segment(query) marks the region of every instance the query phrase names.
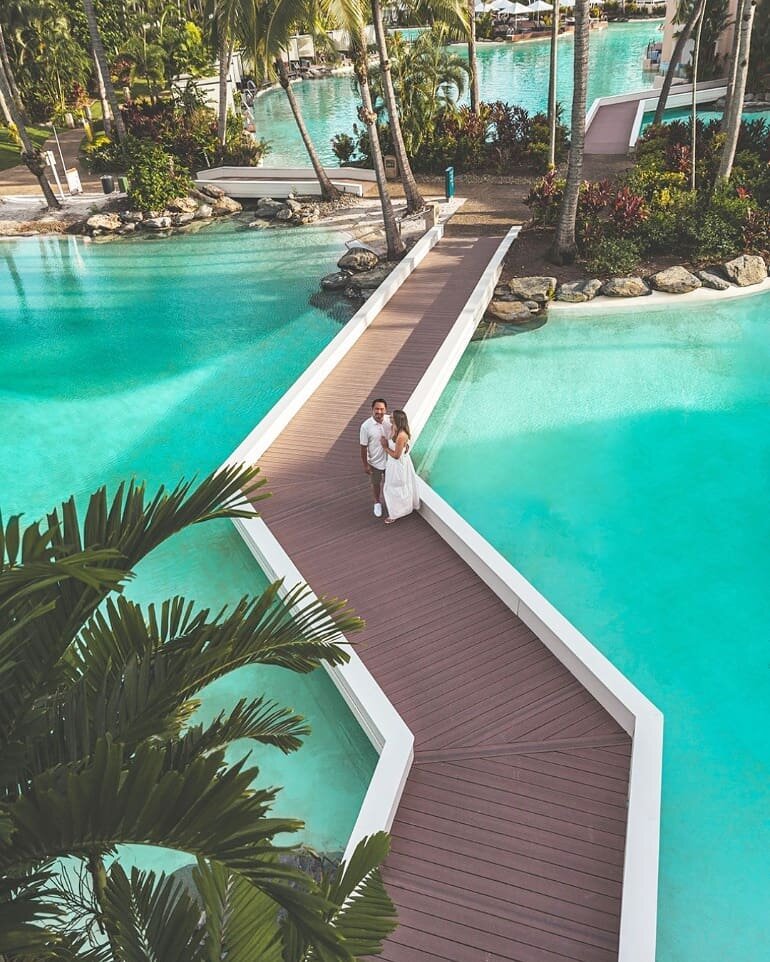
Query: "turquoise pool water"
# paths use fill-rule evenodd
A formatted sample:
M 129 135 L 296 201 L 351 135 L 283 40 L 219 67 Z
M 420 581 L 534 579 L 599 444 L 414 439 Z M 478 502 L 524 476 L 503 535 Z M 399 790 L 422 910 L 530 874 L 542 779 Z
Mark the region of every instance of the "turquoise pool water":
M 664 113 L 664 122 L 682 121 L 689 122 L 691 118 L 691 108 L 687 107 L 669 108 Z M 707 109 L 705 106 L 698 109 L 697 114 L 699 119 L 706 123 L 715 120 L 721 120 L 723 111 Z M 770 110 L 759 110 L 757 111 L 745 111 L 743 115 L 744 120 L 763 120 L 770 125 Z M 645 130 L 652 122 L 654 118 L 654 111 L 644 112 L 642 120 L 641 132 Z
M 307 303 L 321 276 L 332 268 L 341 247 L 339 235 L 319 229 L 256 232 L 217 224 L 196 235 L 100 244 L 73 238 L 44 238 L 0 243 L 0 425 L 0 506 L 5 516 L 22 510 L 31 520 L 71 493 L 82 498 L 101 484 L 135 476 L 155 485 L 209 472 L 219 465 L 339 330 L 339 324 Z M 322 850 L 339 850 L 346 844 L 377 757 L 323 670 L 304 677 L 274 668 L 244 669 L 208 689 L 201 712 L 208 718 L 246 693 L 262 693 L 305 714 L 314 730 L 299 752 L 287 758 L 273 749 L 256 749 L 251 755 L 261 768 L 261 783 L 284 786 L 275 811 L 307 820 L 306 841 Z M 216 608 L 263 589 L 267 581 L 228 521 L 187 532 L 144 562 L 130 593 L 144 602 L 180 593 Z
M 521 105 L 532 111 L 544 110 L 547 104 L 549 57 L 549 39 L 522 43 L 480 44 L 478 50 L 481 96 L 488 101 L 501 100 Z M 658 21 L 610 24 L 607 29 L 592 31 L 588 93 L 588 105 L 596 98 L 651 87 L 651 77 L 640 69 L 648 41 L 655 38 Z M 335 133 L 350 132 L 357 121 L 357 103 L 352 76 L 339 76 L 321 80 L 306 80 L 293 86 L 310 133 L 324 163 L 334 166 L 338 163 L 329 146 Z M 266 165 L 297 164 L 308 166 L 309 162 L 283 91 L 275 90 L 261 97 L 254 103 L 256 133 L 272 142 L 272 152 L 266 159 Z M 572 95 L 572 35 L 561 38 L 558 77 L 558 96 L 568 116 Z M 461 56 L 467 56 L 467 47 L 458 44 L 451 50 Z
M 427 480 L 637 685 L 665 713 L 665 733 L 658 959 L 662 962 L 766 962 L 768 955 L 770 816 L 770 669 L 767 598 L 770 594 L 770 357 L 769 294 L 723 304 L 661 312 L 644 308 L 628 313 L 553 314 L 544 327 L 529 333 L 471 344 L 418 443 L 416 452 Z

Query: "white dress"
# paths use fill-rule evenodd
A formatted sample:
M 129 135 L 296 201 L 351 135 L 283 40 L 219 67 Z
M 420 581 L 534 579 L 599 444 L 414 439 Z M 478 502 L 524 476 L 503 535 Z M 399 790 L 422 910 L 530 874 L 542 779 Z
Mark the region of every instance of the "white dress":
M 420 505 L 417 486 L 417 477 L 409 451 L 409 445 L 406 445 L 400 459 L 388 456 L 383 487 L 383 494 L 389 517 L 395 519 L 403 517 L 418 509 Z M 395 450 L 395 442 L 390 439 L 389 444 L 390 451 Z

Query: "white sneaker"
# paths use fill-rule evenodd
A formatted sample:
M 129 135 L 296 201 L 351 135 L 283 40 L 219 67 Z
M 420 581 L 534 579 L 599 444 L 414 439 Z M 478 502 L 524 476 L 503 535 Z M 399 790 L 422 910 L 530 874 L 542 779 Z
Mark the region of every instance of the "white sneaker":
M 378 518 L 382 517 L 383 512 L 381 503 L 374 503 L 373 510 L 374 516 Z

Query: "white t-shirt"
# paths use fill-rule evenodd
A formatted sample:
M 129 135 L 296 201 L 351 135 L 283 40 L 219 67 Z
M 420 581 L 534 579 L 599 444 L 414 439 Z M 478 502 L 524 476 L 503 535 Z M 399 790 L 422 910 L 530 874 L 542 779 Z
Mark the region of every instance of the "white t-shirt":
M 381 469 L 386 467 L 388 457 L 381 445 L 381 438 L 389 438 L 392 430 L 390 417 L 386 415 L 380 424 L 371 415 L 362 425 L 360 431 L 360 444 L 367 446 L 367 461 L 371 466 Z

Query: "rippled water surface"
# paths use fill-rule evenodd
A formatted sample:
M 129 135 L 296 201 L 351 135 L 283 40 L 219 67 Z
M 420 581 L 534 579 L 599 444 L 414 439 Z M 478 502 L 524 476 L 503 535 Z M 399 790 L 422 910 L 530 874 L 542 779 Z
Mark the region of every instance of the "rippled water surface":
M 549 62 L 549 41 L 545 39 L 521 43 L 481 44 L 478 49 L 481 96 L 488 101 L 501 100 L 537 111 L 545 109 L 547 102 Z M 657 20 L 624 24 L 611 24 L 605 29 L 592 31 L 590 38 L 590 69 L 588 91 L 589 106 L 594 98 L 652 87 L 651 75 L 641 70 L 642 59 L 648 42 L 659 37 Z M 324 163 L 337 165 L 329 141 L 338 132 L 350 132 L 356 120 L 357 101 L 350 76 L 341 76 L 318 81 L 309 80 L 293 85 L 308 128 Z M 304 166 L 309 163 L 284 93 L 278 89 L 259 98 L 255 105 L 255 121 L 258 134 L 271 142 L 272 152 L 265 161 L 267 165 L 291 164 Z M 572 98 L 573 39 L 570 34 L 559 41 L 558 97 L 568 115 Z M 451 50 L 462 56 L 468 55 L 464 45 L 456 45 Z
M 770 894 L 770 618 L 766 601 L 770 595 L 770 294 L 659 313 L 642 307 L 633 311 L 555 314 L 538 331 L 471 344 L 416 447 L 421 469 L 432 485 L 638 686 L 665 714 L 659 962 L 767 962 Z
M 100 485 L 135 476 L 156 485 L 207 474 L 221 463 L 339 330 L 339 324 L 307 302 L 321 275 L 332 269 L 341 247 L 339 236 L 320 229 L 257 232 L 217 224 L 196 235 L 93 244 L 74 238 L 45 238 L 0 242 L 0 508 L 5 516 L 22 510 L 31 521 L 72 493 L 81 500 Z M 245 668 L 207 689 L 201 713 L 208 719 L 246 695 L 264 693 L 308 717 L 314 732 L 297 754 L 285 758 L 275 749 L 255 749 L 251 757 L 261 768 L 261 784 L 284 786 L 276 811 L 308 820 L 307 840 L 321 850 L 343 849 L 359 808 L 377 757 L 323 670 L 304 677 L 274 668 Z M 187 531 L 144 562 L 129 593 L 144 602 L 181 593 L 215 608 L 264 589 L 266 580 L 228 521 Z

